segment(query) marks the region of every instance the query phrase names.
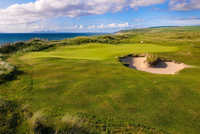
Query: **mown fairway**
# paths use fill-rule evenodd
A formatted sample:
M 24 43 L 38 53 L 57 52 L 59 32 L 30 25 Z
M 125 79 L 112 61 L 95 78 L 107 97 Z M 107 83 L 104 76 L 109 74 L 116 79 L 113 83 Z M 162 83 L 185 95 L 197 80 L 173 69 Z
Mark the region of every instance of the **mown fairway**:
M 25 59 L 45 58 L 59 58 L 68 59 L 87 60 L 111 60 L 116 59 L 121 56 L 126 56 L 127 54 L 138 53 L 152 53 L 167 52 L 171 52 L 176 51 L 179 49 L 176 47 L 166 47 L 157 45 L 147 44 L 123 44 L 119 45 L 103 44 L 83 44 L 85 45 L 75 46 L 69 46 L 61 47 L 51 52 L 45 52 L 31 53 L 24 56 Z
M 66 46 L 58 47 L 54 50 L 38 52 L 32 52 L 21 55 L 14 55 L 8 60 L 18 66 L 20 70 L 24 72 L 15 80 L 0 85 L 0 96 L 14 100 L 19 100 L 25 104 L 28 104 L 34 112 L 42 110 L 51 118 L 59 119 L 67 113 L 85 113 L 96 116 L 104 120 L 111 118 L 115 121 L 119 121 L 132 122 L 154 128 L 163 130 L 171 134 L 199 134 L 200 130 L 200 68 L 194 68 L 186 69 L 175 75 L 159 75 L 142 72 L 127 68 L 118 61 L 118 57 L 134 53 L 158 53 L 162 56 L 177 59 L 186 63 L 190 63 L 197 66 L 199 65 L 198 60 L 200 57 L 191 55 L 190 58 L 186 55 L 181 54 L 187 51 L 196 55 L 196 51 L 188 51 L 193 49 L 185 45 L 181 46 L 177 45 L 160 45 L 132 43 L 128 44 L 113 45 L 107 44 L 86 44 L 78 46 Z

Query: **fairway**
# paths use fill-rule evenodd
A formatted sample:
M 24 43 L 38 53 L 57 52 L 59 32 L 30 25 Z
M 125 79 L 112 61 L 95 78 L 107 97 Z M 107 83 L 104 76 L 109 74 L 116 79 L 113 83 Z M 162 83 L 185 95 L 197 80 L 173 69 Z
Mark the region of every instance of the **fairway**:
M 58 58 L 76 59 L 95 60 L 102 60 L 113 59 L 122 56 L 127 56 L 125 55 L 136 53 L 134 54 L 141 53 L 146 53 L 173 52 L 177 51 L 179 49 L 176 47 L 172 47 L 162 46 L 150 44 L 122 44 L 118 45 L 104 44 L 83 44 L 85 45 L 77 46 L 69 46 L 61 47 L 52 52 L 45 52 L 31 53 L 24 56 L 26 58 L 49 58 L 47 57 Z
M 154 134 L 199 134 L 200 130 L 200 102 L 200 71 L 199 64 L 200 51 L 198 43 L 182 44 L 182 41 L 173 43 L 163 44 L 165 38 L 158 40 L 154 40 L 153 37 L 145 36 L 146 40 L 155 41 L 155 43 L 124 43 L 113 44 L 105 43 L 83 43 L 80 45 L 60 45 L 59 43 L 47 49 L 38 51 L 39 43 L 42 42 L 41 46 L 47 43 L 38 40 L 33 41 L 36 45 L 37 51 L 24 51 L 29 49 L 25 48 L 9 56 L 7 60 L 10 64 L 15 65 L 19 73 L 15 79 L 0 84 L 0 98 L 4 98 L 18 102 L 24 111 L 25 108 L 32 112 L 25 118 L 20 126 L 17 134 L 25 134 L 29 132 L 30 124 L 30 120 L 34 120 L 39 114 L 43 115 L 47 121 L 45 123 L 57 131 L 61 127 L 60 122 L 68 117 L 68 115 L 83 116 L 87 119 L 92 121 L 91 125 L 100 126 L 102 133 L 109 134 L 111 130 L 113 133 Z M 133 54 L 145 54 L 147 53 L 152 54 L 182 63 L 197 66 L 193 68 L 186 68 L 175 74 L 153 74 L 126 67 L 119 61 L 119 57 L 122 57 Z M 135 39 L 134 37 L 129 37 L 131 41 Z M 50 44 L 55 42 L 49 42 Z

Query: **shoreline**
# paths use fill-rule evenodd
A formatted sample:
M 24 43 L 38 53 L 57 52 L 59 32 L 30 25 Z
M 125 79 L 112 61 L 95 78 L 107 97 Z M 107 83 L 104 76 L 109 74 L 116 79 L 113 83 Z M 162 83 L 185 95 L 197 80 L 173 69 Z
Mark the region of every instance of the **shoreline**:
M 7 44 L 13 44 L 19 42 L 25 42 L 33 39 L 37 39 L 50 41 L 59 40 L 57 41 L 61 40 L 73 38 L 77 37 L 90 36 L 100 35 L 104 35 L 106 33 L 0 33 L 0 46 Z

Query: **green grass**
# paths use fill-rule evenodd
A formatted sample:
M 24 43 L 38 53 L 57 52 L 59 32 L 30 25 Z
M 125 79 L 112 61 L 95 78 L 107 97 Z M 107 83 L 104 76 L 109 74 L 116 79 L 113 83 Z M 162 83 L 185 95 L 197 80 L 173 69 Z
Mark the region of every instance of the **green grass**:
M 178 48 L 176 47 L 169 47 L 156 45 L 150 44 L 122 44 L 118 45 L 102 44 L 94 44 L 90 43 L 92 44 L 86 44 L 78 46 L 68 46 L 60 47 L 54 51 L 50 52 L 44 52 L 30 53 L 24 56 L 25 59 L 36 58 L 62 58 L 66 59 L 89 60 L 110 60 L 115 59 L 118 57 L 127 55 L 133 53 L 150 53 L 169 52 L 174 52 L 178 50 Z
M 0 97 L 12 100 L 17 100 L 24 105 L 29 105 L 31 112 L 36 113 L 41 110 L 50 120 L 61 120 L 67 114 L 75 114 L 82 113 L 90 116 L 94 122 L 102 122 L 103 125 L 118 124 L 115 128 L 119 128 L 120 124 L 133 124 L 137 126 L 131 131 L 137 134 L 140 132 L 146 134 L 160 134 L 158 133 L 151 133 L 143 128 L 156 128 L 156 130 L 162 130 L 171 134 L 199 134 L 200 130 L 200 102 L 200 71 L 199 67 L 186 69 L 175 75 L 164 75 L 152 74 L 131 69 L 124 66 L 118 61 L 118 57 L 130 54 L 143 53 L 156 53 L 160 56 L 198 66 L 200 65 L 200 51 L 198 47 L 197 39 L 191 42 L 184 38 L 186 41 L 174 39 L 166 42 L 168 38 L 165 32 L 163 32 L 163 37 L 157 40 L 151 33 L 148 32 L 142 35 L 130 36 L 128 43 L 114 45 L 108 44 L 99 44 L 93 43 L 81 45 L 60 46 L 50 51 L 32 52 L 14 55 L 9 58 L 9 62 L 17 66 L 19 70 L 25 72 L 18 76 L 16 80 L 10 81 L 0 85 Z M 18 131 L 20 134 L 26 132 L 26 129 L 21 129 L 27 125 L 22 125 Z M 141 38 L 150 43 L 141 44 L 135 43 L 141 39 Z M 173 31 L 172 35 L 177 38 Z M 141 130 L 139 126 L 144 126 Z M 159 35 L 157 32 L 153 34 Z

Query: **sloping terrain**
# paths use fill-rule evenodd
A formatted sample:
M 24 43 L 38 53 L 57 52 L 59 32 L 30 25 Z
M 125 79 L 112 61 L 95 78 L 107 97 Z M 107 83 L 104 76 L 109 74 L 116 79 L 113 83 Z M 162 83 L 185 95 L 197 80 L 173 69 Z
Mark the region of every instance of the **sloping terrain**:
M 143 33 L 131 32 L 127 40 L 123 40 L 123 42 L 115 44 L 97 43 L 84 43 L 80 45 L 59 45 L 52 49 L 34 52 L 24 52 L 11 55 L 8 59 L 9 62 L 18 67 L 19 70 L 25 72 L 13 80 L 0 85 L 0 97 L 21 102 L 22 107 L 27 107 L 33 115 L 26 117 L 24 121 L 16 131 L 21 134 L 29 132 L 30 122 L 37 122 L 36 126 L 32 125 L 35 133 L 44 129 L 42 132 L 50 132 L 51 128 L 48 126 L 52 126 L 57 130 L 62 125 L 59 123 L 67 114 L 83 116 L 92 122 L 89 126 L 93 129 L 106 133 L 112 133 L 155 134 L 199 134 L 200 130 L 200 102 L 200 68 L 188 68 L 175 75 L 170 75 L 152 74 L 127 68 L 120 63 L 118 58 L 130 54 L 151 53 L 155 53 L 162 57 L 168 58 L 196 66 L 200 66 L 200 49 L 197 37 L 193 40 L 188 39 L 184 36 L 184 41 L 176 38 L 176 36 L 171 36 L 168 43 L 168 37 L 165 32 L 153 31 Z M 37 113 L 41 113 L 48 118 L 45 119 L 47 124 L 44 128 L 45 120 L 41 124 L 34 119 L 43 117 Z M 67 116 L 70 122 L 79 122 L 79 119 L 72 119 Z M 164 36 L 158 40 L 155 35 L 159 35 L 158 32 Z M 145 43 L 139 43 L 143 39 Z M 89 132 L 84 129 L 85 134 Z M 173 35 L 175 30 L 170 33 Z M 183 33 L 187 34 L 188 30 Z M 52 129 L 51 133 L 55 132 Z

